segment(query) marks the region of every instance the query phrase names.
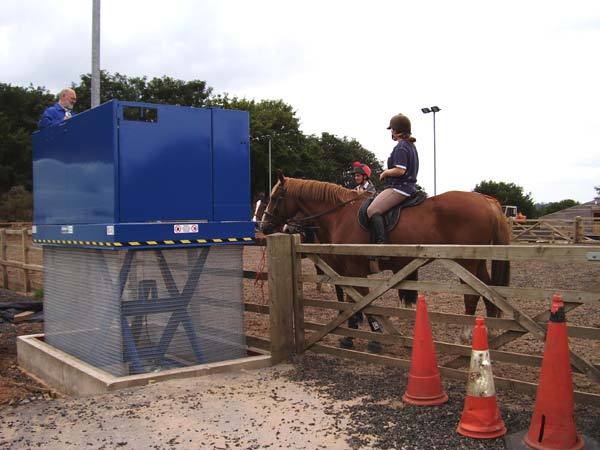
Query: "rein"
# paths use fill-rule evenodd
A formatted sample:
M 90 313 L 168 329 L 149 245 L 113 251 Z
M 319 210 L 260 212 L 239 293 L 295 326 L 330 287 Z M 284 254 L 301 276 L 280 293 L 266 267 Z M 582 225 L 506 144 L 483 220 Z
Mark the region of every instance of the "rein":
M 372 195 L 369 191 L 364 191 L 360 193 L 356 197 L 346 201 L 338 204 L 329 209 L 310 216 L 306 217 L 296 220 L 291 220 L 287 222 L 302 227 L 302 224 L 306 224 L 314 219 L 324 216 L 331 213 L 344 206 L 357 200 L 366 194 Z

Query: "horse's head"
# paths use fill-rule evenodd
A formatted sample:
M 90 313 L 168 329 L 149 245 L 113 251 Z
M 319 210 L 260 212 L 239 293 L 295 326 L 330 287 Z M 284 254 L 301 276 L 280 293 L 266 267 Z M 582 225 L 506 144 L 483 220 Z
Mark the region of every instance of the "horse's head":
M 270 199 L 262 218 L 261 231 L 266 235 L 281 231 L 288 220 L 296 215 L 298 211 L 297 203 L 287 194 L 286 179 L 281 171 L 277 170 L 278 181 L 273 188 L 271 194 Z

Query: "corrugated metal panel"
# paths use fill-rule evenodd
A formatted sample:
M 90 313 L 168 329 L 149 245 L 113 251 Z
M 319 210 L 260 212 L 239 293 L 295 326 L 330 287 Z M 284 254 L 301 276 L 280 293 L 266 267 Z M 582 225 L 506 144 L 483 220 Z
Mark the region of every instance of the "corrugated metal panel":
M 134 250 L 115 252 L 86 249 L 47 248 L 44 252 L 45 282 L 45 335 L 48 343 L 94 366 L 118 376 L 238 358 L 246 356 L 243 323 L 242 286 L 242 246 L 224 246 L 166 250 Z

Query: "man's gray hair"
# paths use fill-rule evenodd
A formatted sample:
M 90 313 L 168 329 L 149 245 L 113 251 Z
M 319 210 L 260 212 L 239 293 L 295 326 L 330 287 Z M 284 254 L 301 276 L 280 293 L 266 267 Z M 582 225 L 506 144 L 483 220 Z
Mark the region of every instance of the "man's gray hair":
M 59 99 L 66 95 L 67 93 L 74 92 L 72 93 L 76 92 L 72 89 L 70 88 L 65 88 L 60 91 L 58 96 L 59 98 Z

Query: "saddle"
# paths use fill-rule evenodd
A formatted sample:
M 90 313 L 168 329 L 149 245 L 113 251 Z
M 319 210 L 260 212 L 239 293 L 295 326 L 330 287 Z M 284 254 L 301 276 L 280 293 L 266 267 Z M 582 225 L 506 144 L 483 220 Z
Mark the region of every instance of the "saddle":
M 401 211 L 406 208 L 419 205 L 427 198 L 427 194 L 422 191 L 417 191 L 403 202 L 400 204 L 393 207 L 385 213 L 383 214 L 386 232 L 393 230 L 396 226 L 399 220 Z M 367 209 L 375 197 L 369 197 L 364 201 L 359 210 L 358 215 L 358 220 L 361 227 L 366 231 L 371 231 L 369 224 L 369 220 L 367 216 Z

